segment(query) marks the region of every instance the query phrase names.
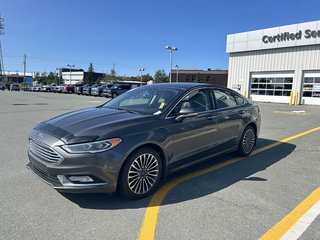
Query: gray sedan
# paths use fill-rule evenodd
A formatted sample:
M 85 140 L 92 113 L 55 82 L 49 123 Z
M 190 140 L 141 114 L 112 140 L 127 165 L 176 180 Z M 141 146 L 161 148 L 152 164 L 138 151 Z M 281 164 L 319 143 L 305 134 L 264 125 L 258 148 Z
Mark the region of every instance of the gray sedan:
M 260 128 L 260 116 L 259 107 L 241 95 L 229 89 L 206 84 L 184 83 L 172 83 L 170 84 L 158 84 L 143 86 L 127 92 L 101 106 L 76 111 L 59 116 L 39 124 L 32 130 L 29 136 L 29 143 L 28 154 L 30 162 L 28 166 L 38 177 L 59 191 L 78 192 L 114 192 L 118 190 L 125 197 L 136 199 L 147 196 L 158 188 L 162 179 L 177 170 L 224 153 L 236 151 L 243 156 L 249 155 L 253 151 Z

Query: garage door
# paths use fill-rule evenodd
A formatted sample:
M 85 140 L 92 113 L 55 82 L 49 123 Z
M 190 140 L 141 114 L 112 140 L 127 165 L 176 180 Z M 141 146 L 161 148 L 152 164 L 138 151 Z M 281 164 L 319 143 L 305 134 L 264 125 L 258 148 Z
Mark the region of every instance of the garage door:
M 271 102 L 285 103 L 289 103 L 290 99 L 290 93 L 292 92 L 293 84 L 294 72 L 265 72 L 263 73 L 251 73 L 250 86 L 250 96 L 254 101 Z
M 320 71 L 312 71 L 308 72 L 304 72 L 304 74 L 302 84 L 302 104 L 309 104 L 320 105 Z

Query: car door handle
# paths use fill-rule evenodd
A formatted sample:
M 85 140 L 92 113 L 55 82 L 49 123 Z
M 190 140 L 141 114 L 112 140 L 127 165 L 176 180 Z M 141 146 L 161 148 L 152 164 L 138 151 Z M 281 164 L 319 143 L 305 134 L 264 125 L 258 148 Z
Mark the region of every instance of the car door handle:
M 239 114 L 243 115 L 245 112 L 244 110 L 239 110 Z
M 224 116 L 224 119 L 230 119 L 230 116 Z

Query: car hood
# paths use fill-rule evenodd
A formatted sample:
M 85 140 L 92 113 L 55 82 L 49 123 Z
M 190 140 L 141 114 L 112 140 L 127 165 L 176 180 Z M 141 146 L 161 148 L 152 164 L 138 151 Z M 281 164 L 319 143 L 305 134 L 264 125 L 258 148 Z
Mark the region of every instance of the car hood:
M 105 136 L 112 137 L 120 137 L 118 136 L 114 136 L 115 132 L 133 125 L 139 125 L 152 120 L 155 116 L 137 114 L 128 112 L 124 110 L 120 110 L 98 107 L 94 108 L 89 108 L 76 111 L 61 115 L 41 123 L 34 128 L 51 135 L 63 141 L 68 144 L 86 142 L 93 141 Z

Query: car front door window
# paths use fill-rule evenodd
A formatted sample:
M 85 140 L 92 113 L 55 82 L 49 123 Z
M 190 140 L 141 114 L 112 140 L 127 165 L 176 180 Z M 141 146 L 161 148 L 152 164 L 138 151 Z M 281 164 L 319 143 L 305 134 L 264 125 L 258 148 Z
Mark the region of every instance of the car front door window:
M 173 110 L 171 114 L 171 116 L 177 116 L 182 108 L 188 108 L 192 109 L 193 112 L 198 113 L 213 110 L 213 105 L 211 99 L 210 94 L 208 90 L 203 89 L 201 90 L 197 90 L 193 91 L 184 97 Z

